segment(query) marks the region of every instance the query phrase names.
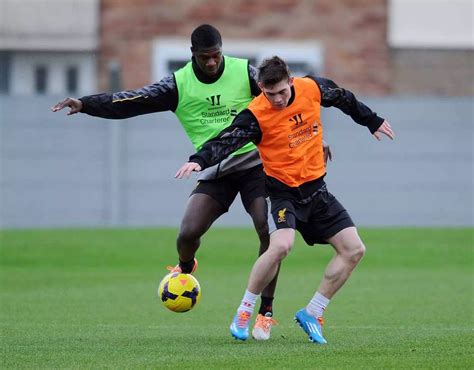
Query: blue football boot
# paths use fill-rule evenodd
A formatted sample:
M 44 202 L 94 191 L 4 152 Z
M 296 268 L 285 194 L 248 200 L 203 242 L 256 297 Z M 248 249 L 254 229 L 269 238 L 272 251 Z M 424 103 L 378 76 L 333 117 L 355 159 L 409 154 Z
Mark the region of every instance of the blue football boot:
M 232 336 L 237 339 L 244 341 L 248 338 L 249 334 L 249 324 L 252 313 L 242 310 L 236 313 L 230 326 L 230 331 Z
M 310 341 L 320 344 L 326 344 L 327 342 L 323 336 L 322 331 L 322 327 L 324 324 L 323 318 L 321 317 L 316 318 L 308 314 L 305 308 L 303 308 L 295 313 L 295 320 L 299 325 L 305 332 L 309 337 Z

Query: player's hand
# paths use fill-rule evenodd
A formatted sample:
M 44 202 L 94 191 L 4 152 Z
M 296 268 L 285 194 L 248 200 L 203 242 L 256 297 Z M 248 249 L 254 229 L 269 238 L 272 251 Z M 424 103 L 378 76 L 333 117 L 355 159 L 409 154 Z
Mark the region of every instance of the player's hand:
M 58 103 L 50 109 L 54 112 L 56 112 L 63 109 L 63 108 L 68 107 L 70 108 L 67 114 L 67 115 L 71 115 L 80 112 L 82 109 L 83 105 L 81 100 L 72 98 L 66 98 L 65 100 Z
M 380 134 L 383 134 L 390 138 L 392 140 L 393 140 L 395 136 L 390 124 L 389 123 L 388 121 L 384 120 L 384 121 L 382 124 L 374 134 L 375 138 L 380 141 L 382 139 L 382 135 Z
M 332 153 L 329 144 L 327 144 L 323 139 L 322 144 L 323 142 L 323 147 L 324 161 L 326 165 L 328 161 L 328 158 L 331 162 L 332 160 Z
M 175 178 L 181 179 L 185 177 L 187 178 L 193 171 L 197 172 L 201 171 L 201 166 L 198 164 L 194 162 L 187 162 L 181 167 L 175 175 Z

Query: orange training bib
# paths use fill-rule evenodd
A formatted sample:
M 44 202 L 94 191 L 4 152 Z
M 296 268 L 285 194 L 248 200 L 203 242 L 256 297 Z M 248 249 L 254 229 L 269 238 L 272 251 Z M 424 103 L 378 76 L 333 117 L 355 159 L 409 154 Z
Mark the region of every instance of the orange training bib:
M 306 182 L 317 179 L 325 174 L 326 170 L 324 161 L 322 140 L 323 136 L 323 130 L 320 118 L 320 104 L 321 98 L 319 88 L 315 82 L 308 78 L 294 78 L 294 86 L 295 98 L 291 105 L 282 110 L 277 110 L 273 108 L 263 93 L 253 100 L 248 107 L 258 120 L 262 133 L 262 138 L 258 146 L 266 174 L 277 179 L 291 187 L 297 187 Z

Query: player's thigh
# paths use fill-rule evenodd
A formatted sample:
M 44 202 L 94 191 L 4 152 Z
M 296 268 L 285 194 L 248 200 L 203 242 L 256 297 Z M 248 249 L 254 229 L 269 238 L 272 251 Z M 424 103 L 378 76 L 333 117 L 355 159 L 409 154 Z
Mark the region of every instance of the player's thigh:
M 269 251 L 276 253 L 284 257 L 289 253 L 293 246 L 295 237 L 295 229 L 291 228 L 283 228 L 276 230 L 270 234 L 270 242 Z
M 261 201 L 266 197 L 265 182 L 265 175 L 263 171 L 263 166 L 260 164 L 250 169 L 240 172 L 237 183 L 243 205 L 247 212 L 254 218 L 254 216 L 260 216 L 264 214 L 266 218 L 266 206 Z M 256 203 L 254 202 L 258 199 L 260 200 Z
M 253 200 L 249 206 L 247 210 L 251 217 L 254 225 L 259 234 L 264 233 L 268 234 L 268 221 L 267 223 L 268 211 L 267 202 L 264 197 L 258 197 Z
M 202 193 L 194 193 L 189 198 L 186 206 L 183 218 L 181 223 L 180 234 L 192 234 L 199 238 L 205 231 L 207 231 L 214 221 L 227 211 L 222 204 L 208 194 Z
M 215 180 L 205 180 L 199 181 L 197 185 L 191 194 L 193 196 L 197 194 L 204 194 L 215 200 L 217 202 L 222 206 L 223 213 L 227 212 L 229 208 L 235 199 L 239 190 L 237 185 L 231 176 L 225 176 Z
M 355 226 L 351 226 L 343 229 L 338 232 L 333 236 L 327 239 L 327 242 L 331 244 L 338 253 L 338 254 L 352 258 L 358 259 L 364 255 L 365 251 L 365 247 L 359 235 Z
M 296 229 L 296 211 L 294 205 L 290 200 L 286 199 L 267 197 L 268 216 L 267 217 L 270 235 L 277 230 L 289 228 L 292 229 Z
M 304 239 L 309 245 L 330 243 L 329 239 L 336 235 L 341 231 L 347 228 L 354 227 L 354 224 L 349 214 L 342 204 L 330 193 L 325 189 L 322 190 L 312 201 L 310 215 L 307 220 L 298 224 L 297 228 L 301 233 Z M 301 216 L 299 220 L 304 220 Z

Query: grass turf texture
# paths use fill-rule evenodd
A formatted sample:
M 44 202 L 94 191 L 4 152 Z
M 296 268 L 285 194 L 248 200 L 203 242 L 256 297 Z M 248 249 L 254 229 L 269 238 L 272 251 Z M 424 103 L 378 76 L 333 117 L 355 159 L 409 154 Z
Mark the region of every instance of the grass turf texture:
M 313 294 L 332 252 L 330 247 L 307 247 L 298 236 L 294 249 L 283 263 L 274 306 L 279 325 L 274 328 L 271 340 L 266 342 L 237 342 L 230 337 L 228 326 L 244 292 L 249 272 L 257 254 L 257 238 L 252 229 L 213 229 L 205 237 L 198 255 L 200 264 L 196 276 L 200 282 L 203 294 L 200 304 L 189 313 L 178 314 L 166 310 L 156 296 L 156 289 L 165 272 L 165 264 L 176 264 L 175 229 L 0 231 L 1 368 L 183 368 L 197 369 L 246 368 L 260 369 L 353 368 L 473 368 L 473 229 L 361 229 L 360 233 L 367 247 L 367 254 L 347 284 L 332 301 L 325 315 L 327 346 L 319 346 L 309 342 L 305 334 L 292 320 L 295 312 L 306 304 Z

